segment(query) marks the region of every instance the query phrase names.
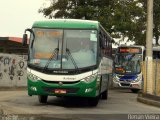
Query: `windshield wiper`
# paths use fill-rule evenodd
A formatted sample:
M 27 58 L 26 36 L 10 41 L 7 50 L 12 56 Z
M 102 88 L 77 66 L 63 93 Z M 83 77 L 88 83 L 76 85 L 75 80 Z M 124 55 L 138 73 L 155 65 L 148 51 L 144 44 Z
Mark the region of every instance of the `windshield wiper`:
M 52 54 L 44 67 L 42 72 L 44 72 L 48 67 L 51 61 L 54 57 L 56 54 L 57 56 L 56 60 L 57 58 L 58 60 L 59 48 L 59 39 L 58 41 L 57 48 L 55 48 L 53 52 L 52 53 Z
M 66 52 L 69 56 L 70 57 L 73 64 L 78 72 L 80 72 L 80 71 L 72 55 L 69 49 L 67 48 L 66 47 Z
M 56 54 L 57 56 L 56 60 L 57 58 L 58 60 L 58 56 L 59 48 L 55 48 L 53 52 L 52 53 L 52 54 L 46 64 L 44 68 L 43 67 L 43 72 L 47 69 L 51 61 L 55 56 Z
M 134 58 L 136 54 L 132 54 L 129 60 L 130 61 Z

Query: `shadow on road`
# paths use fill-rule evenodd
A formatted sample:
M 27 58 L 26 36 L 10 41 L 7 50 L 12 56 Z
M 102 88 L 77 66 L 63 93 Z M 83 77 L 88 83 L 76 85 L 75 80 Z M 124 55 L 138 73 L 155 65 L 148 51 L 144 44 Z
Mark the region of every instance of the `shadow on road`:
M 47 105 L 62 106 L 60 107 L 64 106 L 62 107 L 73 108 L 77 108 L 77 107 L 81 108 L 84 107 L 82 108 L 88 107 L 92 107 L 88 104 L 89 100 L 87 98 L 75 97 L 56 97 L 58 98 L 54 97 L 50 97 L 50 99 L 48 99 L 47 104 Z
M 112 90 L 116 91 L 116 93 L 127 93 L 136 94 L 138 93 L 133 93 L 130 89 L 126 88 L 113 88 Z

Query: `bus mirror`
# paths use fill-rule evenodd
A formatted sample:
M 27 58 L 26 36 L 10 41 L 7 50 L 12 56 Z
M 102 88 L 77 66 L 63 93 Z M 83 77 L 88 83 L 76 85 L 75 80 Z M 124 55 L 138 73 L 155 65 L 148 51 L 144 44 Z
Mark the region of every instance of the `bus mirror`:
M 27 39 L 28 37 L 26 33 L 23 34 L 22 44 L 24 47 L 27 43 Z

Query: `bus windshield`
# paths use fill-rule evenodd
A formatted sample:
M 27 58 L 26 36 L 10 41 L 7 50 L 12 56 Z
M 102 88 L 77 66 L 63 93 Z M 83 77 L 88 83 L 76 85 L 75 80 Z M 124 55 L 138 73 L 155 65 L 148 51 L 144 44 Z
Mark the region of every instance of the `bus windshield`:
M 140 62 L 142 58 L 142 55 L 138 54 L 116 54 L 115 59 L 115 73 L 122 74 L 137 74 L 141 72 Z
M 42 68 L 47 67 L 47 69 L 74 69 L 95 66 L 97 61 L 97 30 L 82 30 L 76 29 L 78 30 L 56 29 L 47 29 L 33 28 L 34 34 L 33 47 L 30 47 L 29 62 L 30 65 L 40 67 Z M 32 39 L 30 39 L 30 42 L 32 42 Z

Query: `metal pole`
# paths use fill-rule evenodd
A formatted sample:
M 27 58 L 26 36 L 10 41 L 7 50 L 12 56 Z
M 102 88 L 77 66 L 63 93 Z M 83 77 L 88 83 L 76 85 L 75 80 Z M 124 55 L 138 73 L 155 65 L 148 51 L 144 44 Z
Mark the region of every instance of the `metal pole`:
M 148 67 L 146 68 L 147 74 L 146 72 L 147 76 L 147 79 L 146 77 L 147 81 L 147 92 L 148 94 L 152 94 L 153 93 L 153 89 L 152 87 L 153 81 L 152 83 L 153 79 L 153 72 L 151 71 L 153 71 L 152 67 L 153 69 L 152 60 L 153 62 L 152 53 L 152 47 L 153 31 L 153 0 L 147 0 L 147 27 L 146 42 L 146 58 L 147 62 L 146 60 Z

